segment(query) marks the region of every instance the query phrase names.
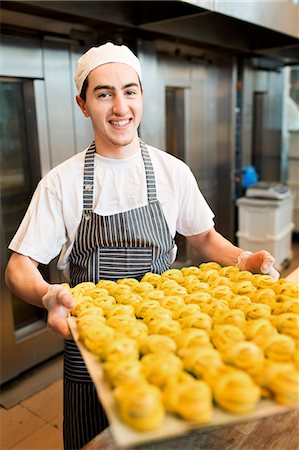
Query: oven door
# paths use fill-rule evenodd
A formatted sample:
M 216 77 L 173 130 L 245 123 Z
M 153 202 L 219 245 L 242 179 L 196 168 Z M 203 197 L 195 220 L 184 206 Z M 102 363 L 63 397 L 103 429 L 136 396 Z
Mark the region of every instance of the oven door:
M 1 376 L 0 380 L 1 384 L 12 379 L 21 373 L 63 350 L 63 339 L 50 332 L 47 328 L 46 313 L 44 309 L 29 305 L 10 293 L 4 282 L 4 271 L 11 252 L 6 248 L 18 227 L 31 198 L 33 192 L 40 177 L 40 162 L 34 100 L 34 94 L 33 81 L 19 78 L 6 78 L 0 77 L 0 115 L 1 119 L 0 148 L 0 185 L 1 191 L 0 214 L 1 236 L 1 271 L 0 334 Z M 53 262 L 49 267 L 42 268 L 43 275 L 51 282 L 59 282 L 59 276 Z

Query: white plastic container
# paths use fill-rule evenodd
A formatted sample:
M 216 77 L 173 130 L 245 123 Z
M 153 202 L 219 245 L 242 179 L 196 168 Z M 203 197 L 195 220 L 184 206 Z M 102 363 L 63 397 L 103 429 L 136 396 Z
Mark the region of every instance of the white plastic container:
M 284 267 L 285 263 L 292 258 L 292 252 L 291 248 L 292 238 L 292 232 L 294 227 L 293 218 L 293 214 L 294 196 L 292 195 L 284 200 L 275 200 L 251 198 L 243 197 L 237 200 L 239 223 L 239 229 L 236 234 L 238 239 L 238 245 L 245 250 L 255 252 L 263 249 L 269 251 L 274 257 L 276 261 L 275 266 L 280 270 Z
M 243 197 L 237 200 L 239 224 L 238 231 L 244 236 L 254 236 L 256 239 L 261 238 L 266 240 L 275 238 L 287 229 L 293 222 L 293 216 L 294 196 L 292 195 L 282 200 L 263 199 Z
M 238 246 L 245 250 L 255 252 L 261 250 L 266 250 L 272 254 L 275 259 L 275 266 L 279 271 L 284 267 L 286 262 L 292 259 L 293 254 L 291 246 L 292 238 L 292 232 L 294 225 L 292 222 L 283 232 L 275 236 L 269 236 L 265 238 L 258 237 L 246 234 L 239 231 L 237 232 L 238 242 Z

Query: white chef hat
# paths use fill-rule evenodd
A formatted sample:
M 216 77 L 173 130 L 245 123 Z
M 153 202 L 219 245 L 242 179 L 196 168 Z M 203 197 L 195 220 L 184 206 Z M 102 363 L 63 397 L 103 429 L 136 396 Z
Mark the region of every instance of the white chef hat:
M 97 47 L 92 47 L 80 57 L 77 63 L 75 74 L 75 81 L 79 95 L 81 92 L 84 81 L 92 70 L 101 65 L 114 62 L 127 64 L 133 68 L 137 73 L 141 81 L 141 68 L 139 60 L 131 50 L 126 45 L 116 45 L 110 42 L 104 44 Z

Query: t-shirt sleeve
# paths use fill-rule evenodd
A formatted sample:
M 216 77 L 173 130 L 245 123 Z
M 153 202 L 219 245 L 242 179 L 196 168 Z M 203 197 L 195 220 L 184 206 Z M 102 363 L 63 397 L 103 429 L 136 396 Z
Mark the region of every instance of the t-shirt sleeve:
M 60 253 L 62 247 L 66 241 L 66 234 L 62 210 L 62 203 L 58 192 L 50 189 L 45 180 L 41 180 L 35 191 L 29 206 L 21 223 L 17 231 L 9 245 L 9 249 L 29 257 L 41 263 L 47 264 Z
M 204 232 L 213 227 L 214 227 L 214 214 L 200 190 L 197 182 L 192 172 L 188 166 L 185 164 L 182 171 L 181 169 L 178 175 L 179 191 L 179 204 L 177 222 L 176 228 L 179 233 L 185 236 L 190 236 Z

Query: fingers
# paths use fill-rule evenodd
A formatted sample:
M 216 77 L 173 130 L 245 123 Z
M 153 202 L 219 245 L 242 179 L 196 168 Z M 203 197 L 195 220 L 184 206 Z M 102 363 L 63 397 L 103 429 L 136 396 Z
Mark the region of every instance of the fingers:
M 76 305 L 75 299 L 73 297 L 70 290 L 66 288 L 61 288 L 57 293 L 56 295 L 57 303 L 61 305 L 62 305 L 70 310 Z
M 67 339 L 71 339 L 71 333 L 68 325 L 67 318 L 69 311 L 65 307 L 60 305 L 61 306 L 54 307 L 48 314 L 48 326 L 51 331 L 56 334 L 58 334 Z

